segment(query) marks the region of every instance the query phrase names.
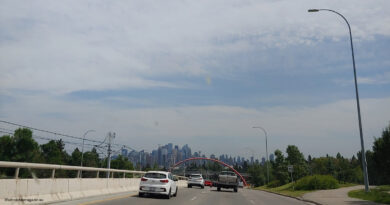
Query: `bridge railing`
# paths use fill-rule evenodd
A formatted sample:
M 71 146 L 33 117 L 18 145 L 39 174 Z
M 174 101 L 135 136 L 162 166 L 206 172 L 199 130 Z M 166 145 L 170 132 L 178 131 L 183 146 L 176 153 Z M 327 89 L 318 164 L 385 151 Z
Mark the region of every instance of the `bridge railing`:
M 82 171 L 96 172 L 96 178 L 99 178 L 99 173 L 102 172 L 107 172 L 109 177 L 110 173 L 111 173 L 111 178 L 114 178 L 113 174 L 116 173 L 122 173 L 124 178 L 127 173 L 130 174 L 137 174 L 141 175 L 147 173 L 143 171 L 113 169 L 103 168 L 86 167 L 76 166 L 63 165 L 51 164 L 30 163 L 20 162 L 16 162 L 0 161 L 0 167 L 7 168 L 15 168 L 15 173 L 14 178 L 17 179 L 19 178 L 19 171 L 21 168 L 34 169 L 45 169 L 52 170 L 51 177 L 51 178 L 55 178 L 55 174 L 56 170 L 73 170 L 78 172 L 76 176 L 76 177 L 80 177 Z

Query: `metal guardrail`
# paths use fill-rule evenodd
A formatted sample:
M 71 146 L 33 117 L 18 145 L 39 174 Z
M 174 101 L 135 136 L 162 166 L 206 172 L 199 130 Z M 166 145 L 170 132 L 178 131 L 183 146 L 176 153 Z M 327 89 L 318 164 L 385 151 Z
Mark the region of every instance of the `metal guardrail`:
M 55 178 L 55 171 L 58 170 L 73 170 L 78 171 L 77 177 L 80 177 L 80 172 L 83 171 L 97 171 L 96 178 L 99 178 L 99 173 L 102 172 L 106 172 L 111 173 L 111 178 L 113 178 L 113 173 L 123 173 L 123 178 L 125 178 L 125 174 L 127 173 L 134 174 L 143 174 L 147 173 L 143 171 L 127 170 L 111 169 L 103 168 L 85 167 L 77 166 L 61 165 L 51 164 L 29 163 L 21 162 L 16 162 L 0 161 L 0 167 L 7 168 L 15 168 L 15 179 L 18 179 L 19 175 L 19 172 L 20 168 L 37 169 L 48 169 L 52 170 L 51 178 Z

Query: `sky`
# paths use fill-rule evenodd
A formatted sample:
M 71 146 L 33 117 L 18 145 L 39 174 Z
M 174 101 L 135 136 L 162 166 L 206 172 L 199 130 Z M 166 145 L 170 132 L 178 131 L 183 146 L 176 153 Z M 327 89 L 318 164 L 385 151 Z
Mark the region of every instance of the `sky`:
M 390 122 L 390 2 L 386 0 L 348 0 L 344 1 L 280 0 L 274 1 L 256 0 L 201 0 L 141 1 L 110 0 L 28 1 L 0 0 L 0 119 L 24 125 L 80 137 L 89 129 L 96 130 L 87 134 L 88 139 L 103 140 L 111 130 L 116 133 L 115 143 L 125 144 L 135 149 L 150 151 L 158 146 L 171 142 L 180 146 L 188 143 L 194 152 L 200 150 L 205 154 L 224 154 L 261 157 L 265 155 L 265 134 L 252 126 L 261 126 L 267 131 L 269 152 L 279 149 L 284 151 L 288 145 L 296 145 L 306 155 L 319 156 L 341 154 L 349 158 L 360 150 L 360 143 L 351 52 L 347 25 L 340 16 L 326 11 L 307 13 L 309 8 L 323 8 L 337 10 L 348 19 L 352 30 L 362 116 L 363 132 L 366 149 L 371 149 L 375 137 L 380 137 L 382 131 Z M 36 131 L 36 135 L 48 137 L 59 137 Z M 0 128 L 14 129 L 16 128 L 0 122 Z M 66 146 L 69 151 L 75 148 L 70 145 Z

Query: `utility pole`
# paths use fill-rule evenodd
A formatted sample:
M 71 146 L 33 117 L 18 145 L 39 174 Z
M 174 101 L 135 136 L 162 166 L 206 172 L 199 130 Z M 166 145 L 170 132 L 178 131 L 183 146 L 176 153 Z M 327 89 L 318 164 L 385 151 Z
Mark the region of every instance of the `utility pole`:
M 111 133 L 113 132 L 109 132 L 108 135 L 108 149 L 107 151 L 108 155 L 107 164 L 107 168 L 110 169 L 111 155 L 112 150 L 111 149 L 111 145 L 112 141 L 115 137 L 115 132 Z M 107 178 L 111 177 L 110 176 L 110 172 L 108 170 L 107 174 Z

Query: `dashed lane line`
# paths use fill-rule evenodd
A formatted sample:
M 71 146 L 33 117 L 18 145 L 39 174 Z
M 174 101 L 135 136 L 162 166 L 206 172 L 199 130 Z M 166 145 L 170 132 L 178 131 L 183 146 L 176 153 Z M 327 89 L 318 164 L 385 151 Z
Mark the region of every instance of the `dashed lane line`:
M 125 198 L 129 197 L 136 196 L 136 194 L 131 194 L 129 195 L 121 196 L 109 198 L 107 199 L 97 200 L 89 202 L 81 203 L 78 205 L 89 205 L 99 203 L 113 200 Z

